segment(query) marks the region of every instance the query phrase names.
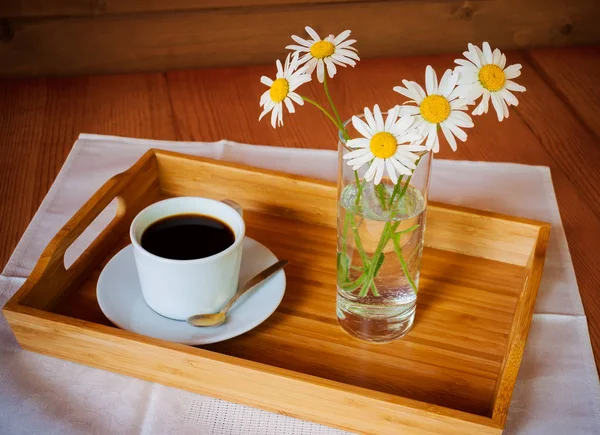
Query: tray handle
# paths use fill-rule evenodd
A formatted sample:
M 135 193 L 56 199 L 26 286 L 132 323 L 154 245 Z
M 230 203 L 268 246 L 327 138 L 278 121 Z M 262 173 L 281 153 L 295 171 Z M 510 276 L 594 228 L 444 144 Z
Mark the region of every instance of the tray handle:
M 125 172 L 115 175 L 99 188 L 58 232 L 46 247 L 32 272 L 23 286 L 9 302 L 22 304 L 35 308 L 49 310 L 63 294 L 83 283 L 93 268 L 97 266 L 99 260 L 103 259 L 120 240 L 134 214 L 144 205 L 155 199 L 155 195 L 149 195 L 148 191 L 154 189 L 157 194 L 159 190 L 158 173 L 154 149 L 150 150 L 133 166 Z M 116 197 L 117 201 L 117 210 L 113 219 L 81 254 L 67 270 L 64 264 L 64 256 L 66 251 L 99 215 Z M 36 284 L 44 282 L 43 287 Z

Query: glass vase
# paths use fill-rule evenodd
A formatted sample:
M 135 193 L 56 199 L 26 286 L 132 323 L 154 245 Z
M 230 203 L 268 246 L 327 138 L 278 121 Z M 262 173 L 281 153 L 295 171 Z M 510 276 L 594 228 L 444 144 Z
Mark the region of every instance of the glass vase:
M 402 176 L 396 185 L 385 175 L 379 185 L 363 180 L 369 164 L 364 165 L 355 172 L 342 157 L 351 151 L 340 133 L 338 148 L 338 197 L 337 248 L 337 317 L 342 328 L 352 336 L 371 342 L 387 342 L 401 337 L 408 333 L 413 325 L 415 314 L 425 227 L 432 152 L 420 153 L 412 176 Z M 346 125 L 350 137 L 361 137 L 347 121 Z

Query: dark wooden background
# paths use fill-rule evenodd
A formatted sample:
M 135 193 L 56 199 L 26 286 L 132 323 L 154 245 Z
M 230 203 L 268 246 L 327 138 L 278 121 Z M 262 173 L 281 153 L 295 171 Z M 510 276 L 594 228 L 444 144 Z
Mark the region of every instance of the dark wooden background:
M 193 68 L 267 63 L 282 54 L 291 34 L 301 34 L 306 23 L 323 33 L 352 29 L 362 57 L 369 58 L 460 52 L 467 41 L 481 43 L 484 39 L 505 50 L 546 46 L 578 45 L 600 43 L 600 2 L 595 0 L 272 0 L 1 0 L 0 5 L 0 76 L 43 75 L 62 75 L 173 70 Z

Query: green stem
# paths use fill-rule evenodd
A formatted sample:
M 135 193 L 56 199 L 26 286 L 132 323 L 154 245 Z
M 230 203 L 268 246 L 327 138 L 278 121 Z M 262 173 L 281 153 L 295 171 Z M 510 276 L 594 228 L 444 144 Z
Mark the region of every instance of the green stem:
M 355 175 L 355 179 L 357 187 L 357 196 L 355 201 L 355 205 L 358 206 L 359 205 L 363 187 L 358 174 L 358 170 L 353 171 Z
M 401 176 L 395 186 L 392 193 L 389 203 L 389 208 L 391 209 L 394 200 L 399 190 L 399 188 L 401 185 L 402 180 L 403 176 Z
M 403 271 L 411 287 L 416 294 L 417 291 L 417 287 L 408 270 L 407 265 L 404 259 L 400 245 L 397 237 L 392 237 L 392 242 L 396 253 L 398 257 Z
M 340 130 L 341 130 L 345 140 L 349 140 L 349 136 L 346 129 L 344 128 L 343 123 L 334 103 L 330 95 L 326 75 L 324 77 L 324 82 L 323 82 L 325 93 L 329 102 L 330 106 L 334 113 L 337 119 L 339 126 Z
M 344 128 L 334 119 L 334 118 L 322 105 L 315 101 L 307 97 L 303 96 L 301 96 L 302 99 L 307 102 L 313 105 L 323 112 L 333 123 L 336 127 L 338 129 Z

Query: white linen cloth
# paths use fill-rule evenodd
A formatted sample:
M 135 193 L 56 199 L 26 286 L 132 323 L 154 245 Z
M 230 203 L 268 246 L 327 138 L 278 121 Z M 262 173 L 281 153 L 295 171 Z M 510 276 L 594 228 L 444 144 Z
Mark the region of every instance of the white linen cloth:
M 552 227 L 545 268 L 527 345 L 513 397 L 505 434 L 600 434 L 600 387 L 592 353 L 586 321 L 552 184 L 549 168 L 510 164 L 436 160 L 432 170 L 431 199 L 439 201 L 547 221 Z M 22 350 L 18 345 L 4 318 L 0 315 L 0 434 L 270 434 L 340 434 L 344 432 L 312 423 L 227 402 Z M 336 152 L 330 151 L 251 146 L 224 141 L 213 143 L 167 142 L 82 134 L 74 146 L 65 164 L 0 277 L 0 307 L 4 304 L 24 282 L 45 246 L 58 230 L 109 177 L 128 168 L 150 147 L 165 149 L 331 180 L 336 178 Z M 70 254 L 75 257 L 111 217 L 109 213 L 102 214 Z

